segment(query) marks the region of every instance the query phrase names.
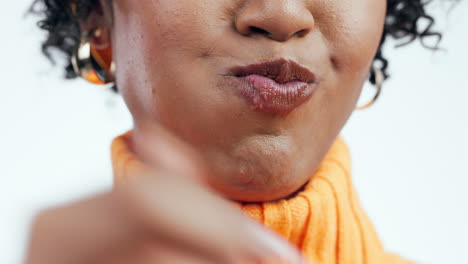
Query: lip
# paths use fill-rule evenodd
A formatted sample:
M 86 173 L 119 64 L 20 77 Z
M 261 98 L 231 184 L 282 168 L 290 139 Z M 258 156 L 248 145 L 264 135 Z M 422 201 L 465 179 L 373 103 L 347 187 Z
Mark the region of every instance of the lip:
M 288 114 L 309 100 L 314 93 L 318 84 L 316 74 L 305 67 L 292 60 L 282 58 L 280 59 L 256 64 L 252 64 L 245 66 L 237 66 L 229 69 L 230 73 L 235 77 L 231 86 L 235 88 L 240 95 L 257 111 L 275 114 Z

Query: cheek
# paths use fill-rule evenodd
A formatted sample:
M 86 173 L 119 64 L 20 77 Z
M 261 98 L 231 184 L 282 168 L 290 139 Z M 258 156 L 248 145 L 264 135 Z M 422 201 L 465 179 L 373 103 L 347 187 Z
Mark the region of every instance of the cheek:
M 374 58 L 382 36 L 386 9 L 386 0 L 338 0 L 331 1 L 328 15 L 318 17 L 318 23 L 322 22 L 324 26 L 321 30 L 325 37 L 330 51 L 330 59 L 333 65 L 332 88 L 328 90 L 325 101 L 333 101 L 337 107 L 337 111 L 350 114 L 355 108 L 364 83 L 367 80 L 372 62 Z
M 114 8 L 114 23 L 113 38 L 114 56 L 117 67 L 117 84 L 131 112 L 137 117 L 154 115 L 155 108 L 158 104 L 159 97 L 170 100 L 171 95 L 178 86 L 179 79 L 177 75 L 182 71 L 185 65 L 190 65 L 210 47 L 206 32 L 210 31 L 209 27 L 214 24 L 209 21 L 214 16 L 207 15 L 213 12 L 219 7 L 214 0 L 206 1 L 200 1 L 182 0 L 178 1 L 168 0 L 146 0 L 144 5 L 140 1 L 126 0 L 115 1 Z M 171 91 L 165 88 L 171 86 Z
M 363 0 L 357 1 L 341 0 L 340 4 L 336 4 L 340 18 L 330 39 L 330 44 L 332 60 L 335 62 L 335 67 L 338 72 L 346 77 L 367 75 L 376 52 L 382 36 L 386 9 L 386 0 Z

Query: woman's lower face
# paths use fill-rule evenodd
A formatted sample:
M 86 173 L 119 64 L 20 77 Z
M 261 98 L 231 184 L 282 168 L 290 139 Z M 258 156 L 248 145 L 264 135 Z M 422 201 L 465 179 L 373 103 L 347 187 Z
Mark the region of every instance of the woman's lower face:
M 283 198 L 296 191 L 309 180 L 355 107 L 381 38 L 386 10 L 386 0 L 286 0 L 282 1 L 262 0 L 147 0 L 143 1 L 119 0 L 113 2 L 112 42 L 117 71 L 117 85 L 131 112 L 140 137 L 133 146 L 138 155 L 144 156 L 148 147 L 143 142 L 159 135 L 151 131 L 152 124 L 159 123 L 194 147 L 210 165 L 210 183 L 228 198 L 243 201 L 263 201 Z M 274 61 L 273 65 L 251 67 L 248 73 L 237 67 Z M 316 84 L 307 83 L 306 77 L 311 77 Z M 279 75 L 283 76 L 273 81 Z

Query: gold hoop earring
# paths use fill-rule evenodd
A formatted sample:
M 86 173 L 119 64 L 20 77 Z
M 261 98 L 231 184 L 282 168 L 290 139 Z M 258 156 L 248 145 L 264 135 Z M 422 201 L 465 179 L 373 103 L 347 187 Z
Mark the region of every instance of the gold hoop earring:
M 364 105 L 356 108 L 356 110 L 361 110 L 366 109 L 370 107 L 375 104 L 375 103 L 378 99 L 380 96 L 382 89 L 383 84 L 385 80 L 385 76 L 383 72 L 380 68 L 374 67 L 372 69 L 375 76 L 375 86 L 376 90 L 377 90 L 375 95 L 371 101 Z
M 98 28 L 90 32 L 87 32 L 82 35 L 79 46 L 71 57 L 71 64 L 76 75 L 94 84 L 103 85 L 109 84 L 114 82 L 115 69 L 115 65 L 112 59 L 112 50 L 109 48 L 99 52 L 93 48 L 90 42 L 90 36 L 95 34 L 98 38 L 101 33 L 102 35 L 102 30 Z

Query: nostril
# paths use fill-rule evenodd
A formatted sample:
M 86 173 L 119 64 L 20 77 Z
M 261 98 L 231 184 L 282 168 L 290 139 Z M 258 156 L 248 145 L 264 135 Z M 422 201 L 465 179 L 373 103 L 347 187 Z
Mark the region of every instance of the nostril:
M 297 31 L 295 35 L 301 38 L 307 35 L 308 33 L 309 35 L 310 30 L 308 29 L 302 29 L 304 30 L 299 30 L 298 33 Z
M 303 37 L 307 35 L 310 31 L 309 29 L 305 29 L 301 30 L 297 32 L 296 33 L 295 35 L 299 37 Z
M 271 33 L 261 28 L 253 26 L 250 26 L 249 28 L 250 32 L 255 33 L 256 33 L 268 36 L 270 37 L 271 35 Z

